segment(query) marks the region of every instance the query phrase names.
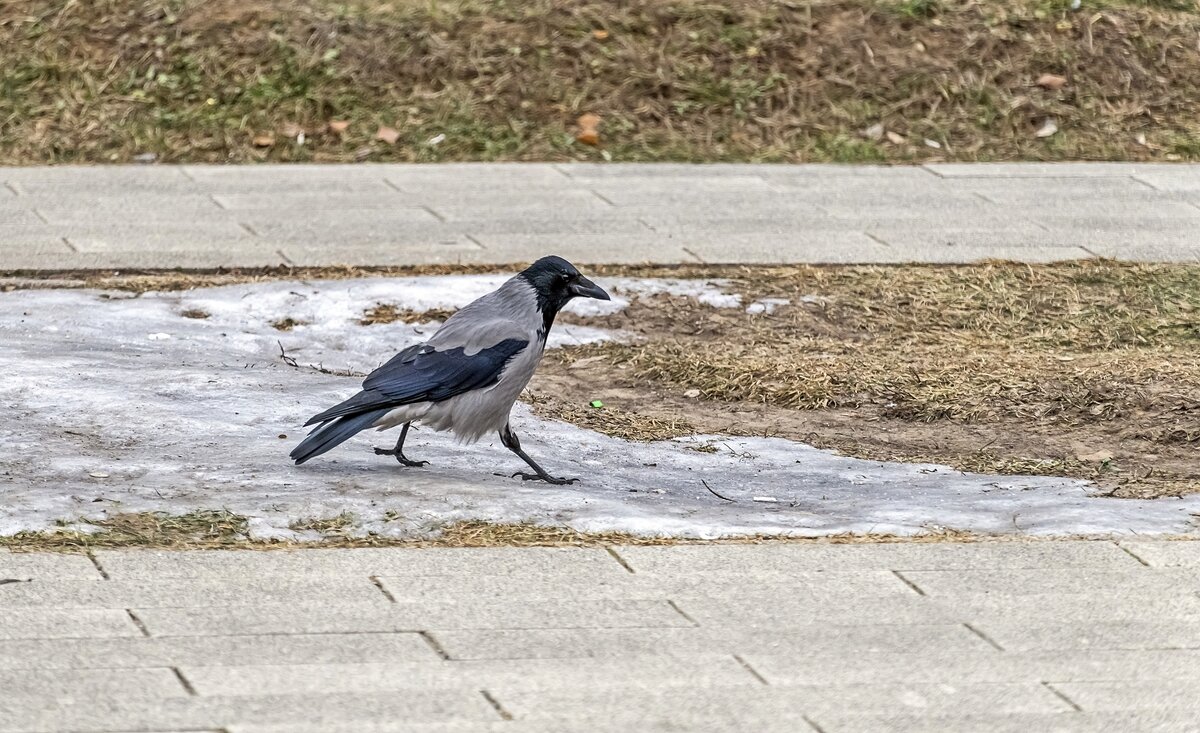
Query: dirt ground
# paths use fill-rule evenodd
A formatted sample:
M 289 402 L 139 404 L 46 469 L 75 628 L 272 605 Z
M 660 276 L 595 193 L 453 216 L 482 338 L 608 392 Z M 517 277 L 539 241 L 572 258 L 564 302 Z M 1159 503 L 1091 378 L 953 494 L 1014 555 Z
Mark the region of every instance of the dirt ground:
M 655 297 L 612 317 L 587 322 L 637 333 L 639 342 L 568 349 L 548 359 L 530 389 L 537 411 L 632 439 L 657 439 L 701 432 L 787 437 L 864 458 L 944 463 L 969 471 L 1070 476 L 1095 480 L 1115 496 L 1146 498 L 1200 492 L 1200 267 L 1085 263 L 1045 266 L 774 268 L 724 272 L 749 303 L 763 297 L 787 298 L 791 304 L 757 315 L 702 306 L 687 298 Z M 601 410 L 586 406 L 592 398 L 604 402 Z
M 0 163 L 505 160 L 884 161 L 1067 159 L 1194 160 L 1200 157 L 1200 20 L 1193 0 L 1085 0 L 1073 11 L 1068 0 L 839 0 L 785 1 L 597 0 L 504 2 L 497 0 L 0 0 Z M 579 143 L 577 119 L 585 113 L 601 117 L 597 145 Z

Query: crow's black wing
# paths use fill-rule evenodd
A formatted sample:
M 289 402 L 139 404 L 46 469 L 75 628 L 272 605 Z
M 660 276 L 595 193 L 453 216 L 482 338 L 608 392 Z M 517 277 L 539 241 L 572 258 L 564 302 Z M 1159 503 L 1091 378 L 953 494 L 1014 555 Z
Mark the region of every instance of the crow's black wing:
M 462 346 L 440 351 L 429 345 L 417 345 L 404 350 L 373 372 L 364 380 L 362 391 L 345 401 L 311 418 L 306 425 L 325 422 L 336 418 L 427 401 L 441 401 L 465 392 L 490 386 L 496 383 L 508 360 L 530 344 L 528 340 L 510 338 L 470 355 L 465 354 Z

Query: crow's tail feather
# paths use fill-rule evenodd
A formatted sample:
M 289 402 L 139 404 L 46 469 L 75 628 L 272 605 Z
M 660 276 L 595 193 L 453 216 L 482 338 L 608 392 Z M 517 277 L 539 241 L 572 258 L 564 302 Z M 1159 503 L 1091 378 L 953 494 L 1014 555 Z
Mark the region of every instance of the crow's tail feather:
M 297 464 L 301 464 L 330 450 L 359 432 L 369 427 L 390 411 L 390 408 L 361 413 L 337 418 L 320 427 L 304 439 L 289 455 Z

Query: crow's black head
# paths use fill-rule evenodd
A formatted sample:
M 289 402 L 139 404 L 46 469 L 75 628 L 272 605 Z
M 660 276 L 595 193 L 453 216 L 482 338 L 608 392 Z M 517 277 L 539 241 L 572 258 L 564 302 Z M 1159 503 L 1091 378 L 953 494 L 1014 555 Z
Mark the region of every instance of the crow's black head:
M 603 300 L 610 300 L 608 293 L 587 278 L 581 275 L 577 269 L 563 258 L 555 256 L 549 256 L 539 259 L 518 275 L 529 282 L 537 296 L 539 310 L 543 315 L 547 333 L 556 313 L 575 297 L 593 298 Z

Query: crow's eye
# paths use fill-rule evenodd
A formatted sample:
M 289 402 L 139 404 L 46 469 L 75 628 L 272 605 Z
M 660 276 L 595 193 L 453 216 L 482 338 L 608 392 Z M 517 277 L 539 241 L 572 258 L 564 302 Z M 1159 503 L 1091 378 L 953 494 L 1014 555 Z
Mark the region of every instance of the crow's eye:
M 572 277 L 568 273 L 563 273 L 558 277 L 562 283 L 567 283 L 571 281 Z

